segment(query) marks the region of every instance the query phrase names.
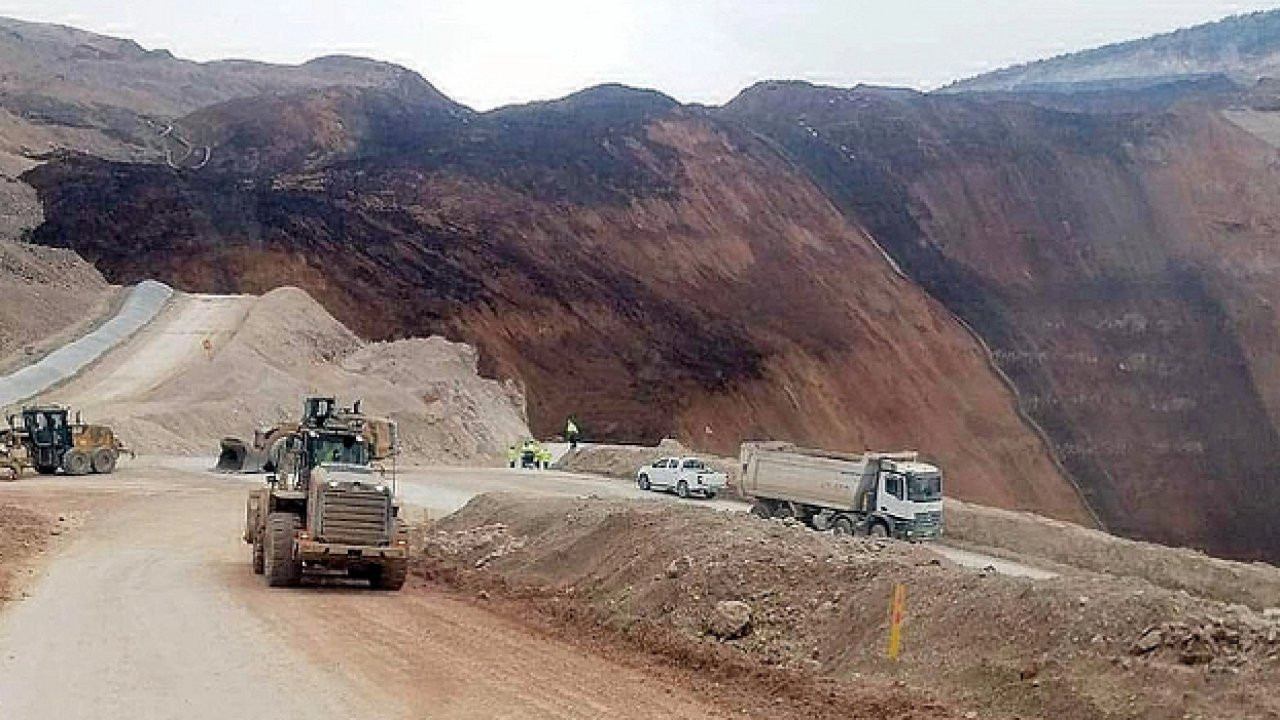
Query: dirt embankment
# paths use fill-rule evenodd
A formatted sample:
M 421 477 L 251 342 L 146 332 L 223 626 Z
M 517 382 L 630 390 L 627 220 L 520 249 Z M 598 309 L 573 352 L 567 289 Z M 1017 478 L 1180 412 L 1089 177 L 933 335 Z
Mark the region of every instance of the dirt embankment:
M 108 285 L 99 272 L 73 252 L 23 243 L 0 240 L 0 328 L 0 374 L 36 360 L 106 317 L 120 290 Z
M 1037 558 L 1094 572 L 1141 578 L 1168 590 L 1182 590 L 1198 596 L 1230 603 L 1240 603 L 1258 610 L 1280 607 L 1280 568 L 1264 563 L 1243 563 L 1211 557 L 1191 549 L 1170 547 L 1125 539 L 1099 531 L 1034 515 L 969 504 L 949 498 L 945 504 L 947 538 L 981 546 L 982 550 L 1002 549 L 1019 559 Z
M 581 445 L 575 450 L 567 453 L 557 464 L 558 469 L 624 479 L 634 479 L 639 468 L 663 457 L 673 456 L 694 455 L 703 459 L 714 469 L 727 474 L 732 482 L 737 476 L 736 461 L 731 458 L 718 457 L 694 452 L 678 441 L 671 439 L 665 439 L 656 446 L 595 444 Z
M 648 502 L 556 499 L 483 495 L 428 533 L 424 573 L 464 587 L 508 590 L 548 612 L 609 629 L 616 637 L 669 654 L 677 646 L 680 661 L 700 664 L 714 677 L 736 662 L 793 673 L 795 678 L 825 678 L 835 690 L 895 679 L 936 692 L 942 706 L 981 713 L 981 717 L 1142 718 L 1222 717 L 1267 718 L 1280 711 L 1280 700 L 1271 690 L 1280 675 L 1280 620 L 1237 606 L 1196 599 L 1134 579 L 1090 574 L 1035 581 L 955 568 L 917 546 L 863 539 L 842 539 L 748 516 Z M 907 586 L 908 604 L 903 657 L 897 664 L 884 659 L 889 599 L 896 583 Z

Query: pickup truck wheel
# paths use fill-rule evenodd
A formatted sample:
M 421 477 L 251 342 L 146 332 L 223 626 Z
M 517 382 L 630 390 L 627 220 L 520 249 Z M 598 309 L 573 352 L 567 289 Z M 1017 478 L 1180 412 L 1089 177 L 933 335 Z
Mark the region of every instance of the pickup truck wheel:
M 271 513 L 267 519 L 265 543 L 265 554 L 264 569 L 269 587 L 285 587 L 297 585 L 301 577 L 301 561 L 296 558 L 293 551 L 296 533 L 301 527 L 300 517 L 291 513 Z
M 687 499 L 690 495 L 688 486 L 686 482 L 682 480 L 678 482 L 676 489 L 676 494 L 681 498 Z
M 647 475 L 640 475 L 638 479 L 638 484 L 639 488 L 643 491 L 649 491 L 651 487 L 649 479 Z
M 706 490 L 705 495 L 706 499 L 710 500 L 715 498 L 718 493 L 712 490 Z
M 854 526 L 852 522 L 849 518 L 841 516 L 836 518 L 832 526 L 833 533 L 838 536 L 852 536 L 854 533 Z
M 887 526 L 881 522 L 874 522 L 870 525 L 869 532 L 870 536 L 878 538 L 887 538 L 889 534 Z

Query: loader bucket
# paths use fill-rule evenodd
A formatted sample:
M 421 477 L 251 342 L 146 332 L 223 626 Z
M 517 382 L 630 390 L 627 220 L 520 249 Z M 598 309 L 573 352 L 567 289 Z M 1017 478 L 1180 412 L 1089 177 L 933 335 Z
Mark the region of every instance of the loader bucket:
M 229 437 L 221 440 L 221 448 L 216 467 L 217 471 L 230 473 L 253 472 L 258 472 L 262 470 L 260 461 L 255 463 L 247 446 L 243 440 Z M 249 467 L 254 464 L 258 467 Z

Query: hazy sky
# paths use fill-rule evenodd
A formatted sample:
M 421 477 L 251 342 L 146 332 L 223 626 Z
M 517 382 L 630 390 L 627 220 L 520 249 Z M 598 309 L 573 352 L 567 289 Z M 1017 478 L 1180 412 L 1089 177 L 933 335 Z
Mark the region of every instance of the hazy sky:
M 413 68 L 454 99 L 482 110 L 507 103 L 560 96 L 593 84 L 612 81 L 659 89 L 684 101 L 721 103 L 760 79 L 802 79 L 837 85 L 876 83 L 929 89 L 952 80 L 1007 65 L 1213 20 L 1235 13 L 1280 7 L 1280 0 L 423 0 L 113 0 L 0 0 L 0 15 L 72 25 L 97 32 L 132 38 L 148 48 L 165 48 L 182 57 L 203 60 L 233 57 L 295 63 L 326 53 L 351 53 L 391 61 Z

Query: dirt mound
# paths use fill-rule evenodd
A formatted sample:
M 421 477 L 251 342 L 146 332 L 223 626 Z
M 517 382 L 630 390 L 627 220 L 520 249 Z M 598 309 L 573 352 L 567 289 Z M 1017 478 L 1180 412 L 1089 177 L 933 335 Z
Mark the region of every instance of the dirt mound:
M 583 605 L 612 628 L 661 627 L 716 651 L 728 648 L 758 664 L 815 673 L 843 685 L 890 677 L 937 690 L 949 704 L 980 709 L 984 716 L 1127 717 L 1274 717 L 1280 701 L 1270 689 L 1277 680 L 1278 618 L 1153 587 L 1141 580 L 1089 574 L 1037 581 L 957 568 L 939 560 L 925 547 L 863 539 L 842 539 L 774 521 L 653 502 L 552 499 L 502 495 L 481 497 L 439 523 L 426 539 L 428 562 L 453 567 L 458 582 L 487 577 Z M 898 582 L 908 587 L 904 655 L 896 665 L 884 659 L 889 597 Z M 711 633 L 718 603 L 745 603 L 750 609 L 750 629 L 737 640 L 717 640 Z
M 366 411 L 398 420 L 402 447 L 408 460 L 425 463 L 501 463 L 507 446 L 528 433 L 523 417 L 523 398 L 513 385 L 479 377 L 475 349 L 437 337 L 371 344 L 361 341 L 301 290 L 284 287 L 257 298 L 247 296 L 232 300 L 240 305 L 244 320 L 226 336 L 210 335 L 209 346 L 162 383 L 129 398 L 95 405 L 94 393 L 88 393 L 84 405 L 87 417 L 110 423 L 140 451 L 150 453 L 215 453 L 220 438 L 230 435 L 250 438 L 255 427 L 298 418 L 304 394 L 334 394 L 344 401 L 362 398 Z M 103 375 L 113 370 L 104 365 Z
M 0 373 L 33 361 L 62 345 L 62 340 L 81 333 L 107 316 L 119 290 L 107 284 L 98 271 L 71 251 L 0 240 L 0 295 L 5 299 L 0 305 Z

